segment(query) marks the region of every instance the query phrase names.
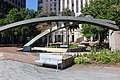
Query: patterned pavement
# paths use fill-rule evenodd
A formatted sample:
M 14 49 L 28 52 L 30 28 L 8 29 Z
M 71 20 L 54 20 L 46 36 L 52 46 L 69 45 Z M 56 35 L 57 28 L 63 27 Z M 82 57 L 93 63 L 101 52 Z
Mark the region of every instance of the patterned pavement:
M 68 68 L 64 70 L 60 70 L 57 72 L 56 73 L 56 69 L 42 67 L 38 67 L 33 65 L 21 62 L 14 61 L 10 60 L 0 60 L 0 80 L 120 80 L 120 68 L 105 67 L 91 66 L 85 66 L 73 65 L 73 66 Z M 112 71 L 114 72 L 109 72 Z
M 73 66 L 63 70 L 58 70 L 60 71 L 56 72 L 56 69 L 50 68 L 41 67 L 33 65 L 34 64 L 34 60 L 38 58 L 38 56 L 36 55 L 23 53 L 21 52 L 17 52 L 16 49 L 18 48 L 3 48 L 5 49 L 0 49 L 0 80 L 120 80 L 120 66 L 116 67 L 103 66 L 99 66 L 83 65 L 73 65 Z

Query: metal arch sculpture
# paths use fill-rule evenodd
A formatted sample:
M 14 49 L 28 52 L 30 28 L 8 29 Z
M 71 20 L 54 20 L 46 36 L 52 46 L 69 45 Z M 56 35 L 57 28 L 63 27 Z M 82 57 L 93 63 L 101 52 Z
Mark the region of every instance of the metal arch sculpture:
M 86 23 L 96 25 L 103 27 L 105 27 L 109 29 L 115 30 L 119 30 L 119 29 L 118 25 L 117 27 L 114 21 L 105 20 L 99 19 L 86 18 L 80 17 L 73 17 L 69 16 L 71 17 L 65 16 L 53 16 L 51 17 L 47 17 L 37 18 L 26 20 L 21 21 L 13 23 L 0 27 L 0 32 L 8 29 L 16 27 L 27 24 L 38 23 L 46 22 L 50 21 L 51 22 L 62 21 L 77 22 L 79 24 Z
M 43 32 L 39 34 L 27 43 L 23 46 L 25 47 L 26 46 L 30 46 L 36 41 L 42 37 L 48 34 L 52 33 L 56 31 L 67 27 L 74 26 L 74 24 L 70 24 L 72 25 L 66 25 L 63 27 L 62 27 L 55 29 L 54 28 L 51 30 L 52 29 L 48 29 Z M 76 24 L 75 23 L 75 25 L 76 25 Z
M 90 24 L 96 25 L 110 29 L 118 31 L 119 29 L 118 25 L 117 27 L 114 21 L 99 19 L 86 18 L 80 17 L 75 17 L 61 16 L 53 16 L 51 17 L 47 17 L 37 18 L 26 20 L 21 21 L 10 24 L 0 27 L 0 32 L 8 29 L 16 27 L 27 24 L 38 23 L 46 22 L 50 21 L 51 22 L 62 21 L 77 22 L 77 24 L 85 23 Z M 24 46 L 25 51 L 29 51 L 31 49 L 30 45 L 31 45 L 36 41 L 43 36 L 53 32 L 57 30 L 62 29 L 60 28 L 57 29 L 52 31 L 49 31 L 49 28 L 47 32 L 47 29 L 46 32 L 42 35 L 41 36 L 42 33 L 38 35 L 29 42 L 26 44 Z M 63 27 L 62 28 L 69 27 L 71 26 L 69 25 Z

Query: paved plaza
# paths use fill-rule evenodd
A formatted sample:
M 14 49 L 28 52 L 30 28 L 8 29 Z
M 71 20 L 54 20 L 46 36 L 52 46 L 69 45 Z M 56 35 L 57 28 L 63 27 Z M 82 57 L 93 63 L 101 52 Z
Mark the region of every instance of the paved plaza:
M 56 69 L 41 67 L 37 67 L 37 66 L 35 67 L 34 65 L 21 62 L 14 61 L 10 60 L 0 60 L 0 80 L 120 80 L 120 68 L 106 67 L 91 66 L 87 66 L 73 65 L 73 66 L 63 70 L 58 70 L 60 71 L 56 72 Z
M 109 67 L 110 66 L 106 66 L 88 65 L 74 65 L 63 70 L 58 70 L 60 71 L 56 72 L 56 69 L 43 67 L 32 65 L 34 64 L 34 60 L 38 59 L 38 55 L 36 54 L 31 54 L 15 51 L 19 48 L 11 47 L 3 47 L 1 48 L 0 49 L 0 80 L 120 80 L 120 65 L 119 63 L 117 67 L 113 66 Z

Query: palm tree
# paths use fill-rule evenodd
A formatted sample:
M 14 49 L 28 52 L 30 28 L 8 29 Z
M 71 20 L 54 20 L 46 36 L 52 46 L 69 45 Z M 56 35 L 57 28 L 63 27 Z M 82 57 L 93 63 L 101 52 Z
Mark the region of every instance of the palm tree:
M 62 16 L 75 16 L 74 12 L 72 12 L 69 8 L 65 8 L 61 13 Z M 72 29 L 76 27 L 74 26 L 69 26 L 71 27 L 67 27 L 66 30 L 66 39 L 68 46 L 69 49 L 69 29 Z M 70 25 L 70 22 L 64 22 L 64 25 Z M 74 24 L 74 23 L 73 22 L 73 24 Z

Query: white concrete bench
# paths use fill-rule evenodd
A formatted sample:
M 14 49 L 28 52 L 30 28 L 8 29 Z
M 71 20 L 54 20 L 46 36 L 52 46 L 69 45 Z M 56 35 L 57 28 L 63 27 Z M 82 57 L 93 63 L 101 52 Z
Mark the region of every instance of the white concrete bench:
M 39 57 L 40 59 L 39 60 L 35 60 L 35 62 L 42 64 L 47 64 L 56 65 L 57 67 L 57 71 L 58 69 L 58 64 L 61 64 L 62 62 L 62 55 L 58 55 L 46 54 L 40 54 Z

